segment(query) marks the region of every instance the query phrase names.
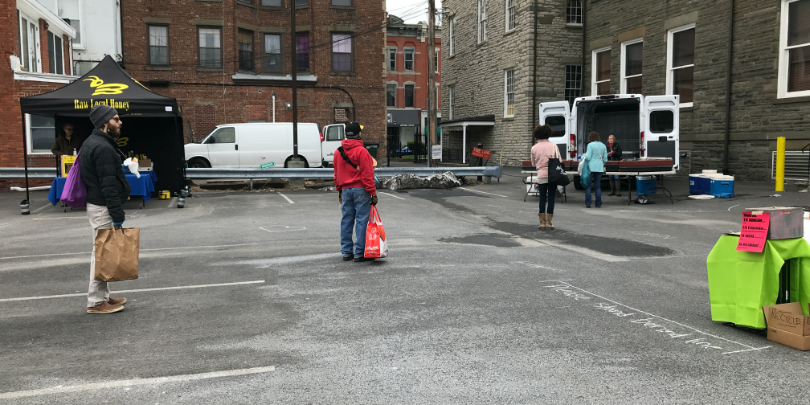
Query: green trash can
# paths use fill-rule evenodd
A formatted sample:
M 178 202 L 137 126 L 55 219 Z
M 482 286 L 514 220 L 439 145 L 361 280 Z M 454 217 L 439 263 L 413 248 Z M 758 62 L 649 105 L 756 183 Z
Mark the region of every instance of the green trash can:
M 378 143 L 364 143 L 365 148 L 369 151 L 370 155 L 375 159 L 376 159 L 378 150 L 380 144 Z

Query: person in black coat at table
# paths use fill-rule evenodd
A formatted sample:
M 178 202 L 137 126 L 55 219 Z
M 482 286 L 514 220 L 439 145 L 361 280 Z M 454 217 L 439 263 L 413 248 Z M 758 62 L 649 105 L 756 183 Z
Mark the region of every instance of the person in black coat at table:
M 616 142 L 614 135 L 610 135 L 608 139 L 607 152 L 608 157 L 608 161 L 618 161 L 622 160 L 622 149 L 620 145 Z M 610 190 L 612 191 L 607 195 L 611 196 L 615 195 L 620 196 L 621 183 L 618 175 L 610 175 L 609 178 Z
M 125 215 L 122 205 L 129 198 L 130 186 L 121 167 L 125 156 L 118 150 L 116 141 L 120 134 L 122 122 L 116 110 L 106 105 L 98 105 L 90 111 L 90 118 L 95 129 L 84 143 L 80 155 L 80 166 L 81 178 L 87 190 L 87 215 L 95 236 L 99 229 L 121 228 L 125 219 Z M 104 314 L 117 312 L 124 309 L 125 298 L 111 298 L 107 282 L 95 280 L 95 245 L 91 258 L 91 271 L 88 297 L 87 314 Z

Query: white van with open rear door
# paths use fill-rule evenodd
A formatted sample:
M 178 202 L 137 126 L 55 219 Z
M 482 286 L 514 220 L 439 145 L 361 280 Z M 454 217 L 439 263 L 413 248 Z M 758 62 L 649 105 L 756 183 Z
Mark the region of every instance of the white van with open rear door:
M 293 138 L 292 123 L 246 123 L 242 124 L 227 124 L 219 125 L 197 143 L 185 144 L 185 154 L 189 168 L 255 168 L 286 167 L 293 155 Z M 298 123 L 298 153 L 305 161 L 307 167 L 322 167 L 321 144 L 321 136 L 316 123 Z
M 323 127 L 323 135 L 322 152 L 325 168 L 329 165 L 333 165 L 335 154 L 337 150 L 341 145 L 341 143 L 345 138 L 345 124 L 336 124 L 332 125 L 327 125 Z
M 577 156 L 584 155 L 587 147 L 588 134 L 593 131 L 599 133 L 602 142 L 606 144 L 609 135 L 613 135 L 622 148 L 622 159 L 654 157 L 667 157 L 673 159 L 675 170 L 679 167 L 679 95 L 647 96 L 636 94 L 619 94 L 584 97 L 576 98 L 572 108 L 568 101 L 549 102 L 539 104 L 539 124 L 549 124 L 554 132 L 550 141 L 556 143 L 563 159 L 576 160 Z M 578 176 L 575 176 L 574 186 L 579 186 Z

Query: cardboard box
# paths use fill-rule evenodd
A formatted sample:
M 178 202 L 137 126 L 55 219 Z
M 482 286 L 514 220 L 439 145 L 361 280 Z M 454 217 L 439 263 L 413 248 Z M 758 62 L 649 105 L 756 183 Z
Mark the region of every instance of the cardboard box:
M 139 171 L 148 171 L 153 170 L 152 166 L 152 162 L 151 159 L 141 159 L 137 162 L 139 166 Z
M 810 316 L 804 316 L 800 302 L 765 306 L 763 308 L 767 325 L 767 338 L 772 341 L 804 351 L 810 350 Z
M 768 239 L 772 240 L 802 238 L 804 235 L 803 209 L 796 207 L 761 207 L 757 208 L 746 208 L 745 211 L 758 212 L 766 212 L 770 214 L 770 219 L 768 235 Z

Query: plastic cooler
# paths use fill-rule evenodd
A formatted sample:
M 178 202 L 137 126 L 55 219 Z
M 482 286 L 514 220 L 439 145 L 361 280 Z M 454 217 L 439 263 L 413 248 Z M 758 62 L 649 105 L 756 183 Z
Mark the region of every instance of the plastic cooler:
M 733 197 L 734 191 L 734 177 L 732 176 L 717 175 L 710 178 L 710 192 L 708 193 L 718 198 L 728 198 Z
M 656 194 L 656 190 L 655 187 L 657 183 L 656 179 L 651 176 L 636 176 L 636 195 L 645 195 Z
M 689 193 L 692 194 L 701 194 L 700 183 L 700 177 L 702 177 L 698 174 L 692 174 L 690 175 L 689 176 Z

